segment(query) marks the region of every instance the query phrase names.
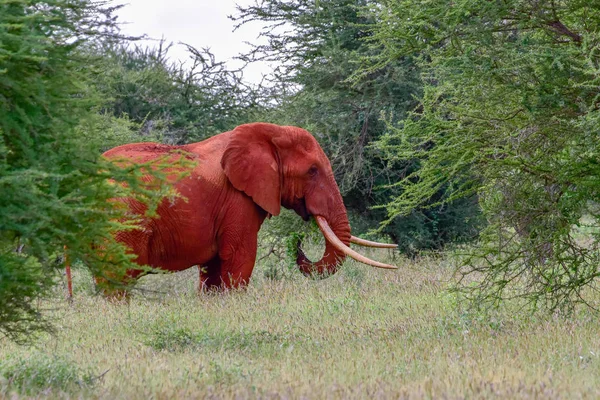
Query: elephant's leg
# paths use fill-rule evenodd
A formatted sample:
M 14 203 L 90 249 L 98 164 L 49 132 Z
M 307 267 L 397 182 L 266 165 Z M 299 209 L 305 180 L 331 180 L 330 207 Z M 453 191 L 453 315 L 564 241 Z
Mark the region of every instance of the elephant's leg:
M 198 267 L 199 269 L 199 284 L 198 288 L 199 292 L 206 290 L 212 290 L 219 289 L 222 283 L 221 278 L 221 263 L 220 258 L 217 256 L 211 260 L 203 265 Z
M 224 288 L 232 288 L 245 287 L 249 282 L 255 263 L 257 251 L 257 239 L 258 229 L 249 229 L 244 232 L 234 232 L 226 233 L 221 239 L 219 245 L 219 256 L 221 264 L 220 273 L 221 286 Z

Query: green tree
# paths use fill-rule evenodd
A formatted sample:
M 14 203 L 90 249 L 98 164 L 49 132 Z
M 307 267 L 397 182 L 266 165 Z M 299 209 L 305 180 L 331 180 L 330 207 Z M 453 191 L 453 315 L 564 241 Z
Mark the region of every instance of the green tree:
M 187 45 L 189 57 L 188 62 L 176 63 L 170 61 L 168 55 L 170 47 L 162 40 L 158 46 L 153 48 L 136 46 L 124 41 L 117 41 L 100 49 L 99 57 L 104 59 L 101 67 L 103 72 L 96 82 L 96 86 L 106 99 L 104 112 L 119 117 L 125 115 L 132 121 L 141 125 L 141 136 L 159 137 L 163 142 L 174 144 L 182 144 L 205 139 L 215 134 L 233 129 L 236 126 L 251 121 L 254 113 L 261 109 L 258 89 L 244 82 L 242 71 L 228 69 L 223 61 L 218 61 L 209 49 L 196 49 Z
M 150 213 L 160 197 L 169 191 L 164 185 L 143 185 L 138 178 L 144 173 L 161 177 L 161 165 L 156 169 L 121 168 L 99 160 L 102 141 L 108 138 L 114 141 L 129 134 L 129 123 L 96 114 L 101 103 L 90 86 L 95 59 L 88 56 L 94 42 L 115 35 L 114 21 L 111 15 L 114 10 L 106 2 L 79 0 L 0 0 L 0 331 L 15 339 L 24 339 L 21 334 L 52 327 L 41 315 L 38 299 L 44 297 L 55 283 L 57 260 L 63 253 L 63 246 L 68 245 L 70 257 L 84 260 L 96 274 L 109 270 L 114 274 L 122 273 L 113 265 L 129 266 L 132 262 L 122 246 L 113 239 L 112 231 L 133 226 L 118 222 L 124 215 L 125 210 L 117 209 L 109 199 L 121 196 L 134 196 L 148 203 Z M 129 183 L 127 187 L 110 183 L 108 178 Z
M 480 244 L 467 256 L 461 274 L 476 279 L 477 285 L 465 285 L 461 288 L 479 304 L 486 301 L 495 304 L 505 297 L 522 297 L 536 306 L 546 306 L 552 309 L 587 301 L 590 287 L 597 285 L 600 263 L 598 217 L 600 194 L 599 96 L 600 4 L 596 1 L 564 0 L 508 0 L 414 1 L 384 0 L 367 13 L 382 22 L 373 28 L 372 45 L 385 50 L 370 60 L 363 72 L 375 71 L 403 57 L 416 54 L 425 87 L 418 106 L 394 131 L 380 140 L 378 146 L 391 160 L 413 158 L 421 159 L 421 166 L 400 182 L 402 193 L 386 205 L 390 221 L 421 206 L 443 187 L 446 200 L 477 195 L 489 225 L 481 236 Z
M 238 8 L 238 14 L 235 18 L 238 24 L 258 22 L 263 23 L 262 42 L 243 58 L 248 61 L 262 60 L 281 64 L 270 79 L 273 106 L 265 118 L 280 123 L 303 126 L 315 135 L 331 160 L 336 178 L 351 216 L 353 228 L 358 232 L 368 231 L 385 218 L 385 210 L 372 210 L 375 205 L 389 202 L 392 196 L 400 194 L 398 188 L 391 186 L 419 165 L 416 159 L 388 160 L 380 150 L 371 145 L 387 131 L 384 115 L 393 123 L 405 118 L 408 111 L 415 106 L 414 97 L 421 93 L 421 81 L 413 57 L 400 57 L 356 80 L 349 80 L 356 74 L 362 58 L 379 54 L 381 49 L 368 44 L 368 39 L 379 20 L 373 16 L 360 13 L 361 8 L 378 3 L 372 0 L 264 0 L 250 6 Z M 409 214 L 395 220 L 383 229 L 405 251 L 412 252 L 425 248 L 441 248 L 445 242 L 473 237 L 476 232 L 477 205 L 471 198 L 447 205 L 416 208 Z

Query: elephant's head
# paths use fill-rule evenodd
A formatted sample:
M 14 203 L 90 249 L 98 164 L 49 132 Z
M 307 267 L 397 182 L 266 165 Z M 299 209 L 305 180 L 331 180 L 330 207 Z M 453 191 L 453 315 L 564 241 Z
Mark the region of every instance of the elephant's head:
M 221 164 L 228 178 L 234 187 L 250 196 L 254 202 L 271 215 L 279 216 L 281 206 L 292 209 L 306 221 L 313 215 L 326 239 L 325 255 L 317 263 L 310 262 L 300 249 L 297 260 L 298 266 L 304 274 L 315 274 L 334 273 L 347 254 L 362 262 L 384 268 L 395 268 L 395 267 L 373 261 L 355 252 L 348 247 L 352 237 L 345 207 L 330 164 L 329 160 L 314 137 L 307 131 L 297 127 L 260 123 L 254 123 L 239 126 L 232 131 L 230 140 L 221 160 Z M 358 243 L 368 245 L 377 245 L 370 242 Z

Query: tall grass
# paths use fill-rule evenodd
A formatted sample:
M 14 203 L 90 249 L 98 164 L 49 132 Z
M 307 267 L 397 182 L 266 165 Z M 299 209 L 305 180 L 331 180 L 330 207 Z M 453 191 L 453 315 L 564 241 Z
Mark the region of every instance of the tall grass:
M 519 310 L 517 304 L 508 304 L 501 310 L 485 312 L 462 308 L 456 296 L 445 290 L 451 278 L 452 268 L 445 259 L 432 257 L 414 261 L 395 259 L 401 268 L 393 273 L 347 262 L 339 273 L 325 280 L 309 280 L 297 273 L 278 274 L 275 280 L 264 263 L 258 266 L 249 289 L 218 294 L 196 292 L 197 269 L 177 274 L 144 277 L 129 304 L 114 304 L 94 295 L 91 279 L 82 268 L 75 271 L 76 296 L 71 306 L 65 301 L 63 288 L 57 288 L 56 298 L 49 302 L 60 329 L 57 335 L 41 337 L 31 347 L 20 347 L 6 340 L 0 340 L 0 360 L 61 360 L 69 376 L 58 385 L 18 381 L 0 364 L 0 398 L 36 396 L 102 398 L 322 398 L 600 398 L 600 323 L 595 313 L 584 310 L 569 316 L 530 315 Z M 48 374 L 47 363 L 39 362 L 38 369 Z M 379 250 L 372 257 L 385 258 L 385 251 Z

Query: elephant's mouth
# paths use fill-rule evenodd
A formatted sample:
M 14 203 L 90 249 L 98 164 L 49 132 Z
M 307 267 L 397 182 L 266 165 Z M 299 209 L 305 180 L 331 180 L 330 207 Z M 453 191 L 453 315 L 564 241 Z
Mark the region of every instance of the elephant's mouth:
M 311 216 L 308 211 L 306 207 L 305 201 L 302 197 L 302 199 L 297 199 L 297 200 L 292 208 L 304 221 L 308 221 L 309 220 Z

